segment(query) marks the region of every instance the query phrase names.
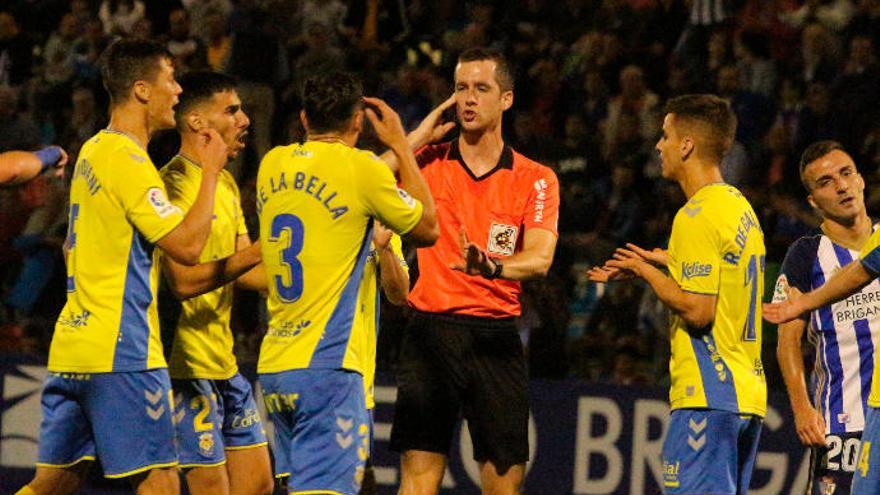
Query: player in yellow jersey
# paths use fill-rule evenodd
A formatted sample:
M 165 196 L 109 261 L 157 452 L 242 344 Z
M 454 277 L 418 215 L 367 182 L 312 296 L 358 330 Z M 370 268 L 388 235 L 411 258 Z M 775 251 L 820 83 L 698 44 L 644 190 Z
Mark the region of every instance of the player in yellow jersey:
M 217 187 L 211 234 L 200 258 L 202 264 L 192 267 L 185 266 L 157 251 L 165 277 L 172 292 L 182 302 L 168 305 L 172 314 L 163 314 L 163 327 L 167 324 L 174 336 L 169 359 L 169 368 L 175 400 L 175 418 L 180 466 L 184 471 L 189 491 L 193 495 L 223 494 L 258 495 L 271 493 L 274 487 L 266 438 L 249 382 L 239 374 L 233 350 L 233 337 L 230 324 L 234 285 L 251 289 L 265 288 L 265 276 L 258 270 L 247 271 L 259 262 L 259 246 L 251 243 L 244 220 L 238 187 L 229 171 L 222 170 Z M 234 159 L 243 148 L 250 121 L 244 112 L 232 77 L 214 72 L 198 72 L 185 75 L 179 80 L 183 90 L 176 111 L 177 128 L 181 138 L 179 153 L 160 171 L 172 204 L 187 212 L 196 198 L 202 171 L 195 158 L 200 129 L 208 127 L 217 131 L 227 145 L 229 160 Z
M 590 270 L 590 279 L 600 282 L 619 277 L 634 276 L 645 280 L 673 313 L 670 330 L 671 420 L 663 448 L 664 490 L 667 494 L 746 494 L 754 464 L 766 401 L 766 384 L 761 361 L 761 321 L 759 296 L 763 291 L 765 252 L 763 235 L 753 209 L 739 191 L 724 182 L 718 165 L 733 141 L 737 121 L 727 101 L 712 95 L 686 95 L 668 101 L 662 135 L 656 147 L 662 160 L 662 176 L 679 183 L 688 200 L 675 217 L 667 251 L 645 250 L 631 244 L 619 250 L 603 267 Z M 670 277 L 660 270 L 668 267 Z
M 384 292 L 389 303 L 399 306 L 406 304 L 410 286 L 408 266 L 402 251 L 402 243 L 400 237 L 374 220 L 374 232 L 373 245 L 366 262 L 360 288 L 360 298 L 368 303 L 365 307 L 362 319 L 367 339 L 364 356 L 363 372 L 366 406 L 370 420 L 370 437 L 369 448 L 370 456 L 367 461 L 364 480 L 360 495 L 371 495 L 376 493 L 375 478 L 371 463 L 373 447 L 372 437 L 373 429 L 373 412 L 375 407 L 374 390 L 376 363 L 376 347 L 379 329 L 379 286 Z
M 269 287 L 269 327 L 260 351 L 258 371 L 267 409 L 275 427 L 276 475 L 289 474 L 289 493 L 357 495 L 368 451 L 369 421 L 365 406 L 363 368 L 367 339 L 365 326 L 358 323 L 368 303 L 359 289 L 370 248 L 374 218 L 419 246 L 434 243 L 438 233 L 433 199 L 418 169 L 397 114 L 381 100 L 363 97 L 360 82 L 346 73 L 331 73 L 310 78 L 303 87 L 301 120 L 307 132 L 306 143 L 274 148 L 263 158 L 257 178 L 257 203 L 264 263 Z M 397 159 L 402 189 L 398 188 L 389 167 L 374 154 L 354 148 L 366 114 L 381 141 L 393 151 Z
M 68 300 L 58 319 L 50 349 L 47 378 L 43 389 L 39 456 L 35 478 L 19 494 L 65 494 L 77 491 L 92 460 L 99 456 L 106 477 L 128 477 L 139 494 L 177 494 L 179 490 L 170 397 L 170 381 L 160 343 L 156 303 L 157 274 L 150 274 L 154 244 L 180 263 L 196 265 L 209 233 L 217 178 L 226 160 L 226 146 L 216 131 L 202 130 L 196 150 L 204 171 L 197 199 L 186 216 L 168 202 L 165 188 L 145 149 L 153 131 L 174 126 L 174 111 L 180 88 L 175 80 L 171 55 L 159 44 L 141 40 L 120 40 L 108 47 L 102 58 L 102 78 L 111 100 L 111 124 L 84 144 L 74 171 L 70 195 L 70 219 L 66 247 Z

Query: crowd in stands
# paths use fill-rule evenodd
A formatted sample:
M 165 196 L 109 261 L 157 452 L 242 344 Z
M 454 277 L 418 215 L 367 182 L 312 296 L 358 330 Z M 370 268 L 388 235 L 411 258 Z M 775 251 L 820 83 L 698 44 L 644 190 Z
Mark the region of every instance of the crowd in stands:
M 655 149 L 666 98 L 686 93 L 713 92 L 730 99 L 739 120 L 736 143 L 722 165 L 726 181 L 740 188 L 758 211 L 768 247 L 767 284 L 771 288 L 788 244 L 819 224 L 806 202 L 798 171 L 799 155 L 808 144 L 819 139 L 838 139 L 854 157 L 867 182 L 868 213 L 880 214 L 880 0 L 431 0 L 5 0 L 0 7 L 0 151 L 59 143 L 70 153 L 72 164 L 82 143 L 107 123 L 107 103 L 95 60 L 116 35 L 161 39 L 175 58 L 178 73 L 207 67 L 234 75 L 253 129 L 247 154 L 230 166 L 242 186 L 243 201 L 254 233 L 253 184 L 260 157 L 273 146 L 303 139 L 299 119 L 299 91 L 305 78 L 317 72 L 344 68 L 361 74 L 368 92 L 388 100 L 409 129 L 449 94 L 456 55 L 469 46 L 488 45 L 501 49 L 517 68 L 514 106 L 505 119 L 505 139 L 521 152 L 554 168 L 561 182 L 560 242 L 549 278 L 526 284 L 520 334 L 527 341 L 531 376 L 538 378 L 580 378 L 597 382 L 652 385 L 668 383 L 667 314 L 653 294 L 635 283 L 616 283 L 600 286 L 588 283 L 584 270 L 605 260 L 617 246 L 630 241 L 644 247 L 664 247 L 674 215 L 685 200 L 677 186 L 659 177 L 659 161 Z M 22 187 L 0 190 L 0 350 L 43 356 L 65 295 L 61 247 L 66 229 L 65 183 L 44 178 Z M 241 293 L 235 319 L 241 361 L 254 361 L 263 328 L 258 295 Z M 383 314 L 379 369 L 392 370 L 404 315 L 389 307 Z M 775 328 L 765 325 L 765 367 L 775 375 Z M 374 147 L 376 140 L 366 136 L 363 147 Z

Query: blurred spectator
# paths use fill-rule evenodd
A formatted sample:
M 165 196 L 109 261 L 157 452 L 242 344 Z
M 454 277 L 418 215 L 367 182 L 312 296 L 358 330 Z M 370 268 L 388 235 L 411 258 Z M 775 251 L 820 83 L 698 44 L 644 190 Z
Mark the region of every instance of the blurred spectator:
M 207 61 L 213 71 L 222 71 L 227 62 L 231 46 L 231 37 L 228 30 L 228 20 L 226 15 L 218 11 L 214 11 L 205 15 L 206 51 Z
M 800 60 L 800 74 L 803 82 L 808 83 L 815 81 L 830 83 L 836 77 L 838 54 L 837 40 L 819 23 L 811 23 L 804 28 L 801 37 Z
M 105 125 L 106 117 L 98 116 L 94 92 L 90 87 L 82 86 L 73 89 L 71 97 L 71 108 L 67 119 L 68 125 L 60 131 L 60 142 L 65 149 L 70 151 L 70 163 L 74 164 L 79 151 L 82 145 L 87 140 L 98 132 Z
M 208 66 L 206 49 L 201 40 L 190 34 L 190 18 L 188 12 L 182 7 L 171 11 L 168 17 L 169 31 L 166 46 L 174 58 L 175 68 L 180 74 L 194 70 L 205 70 Z
M 659 97 L 648 88 L 644 80 L 644 73 L 641 68 L 635 65 L 629 65 L 622 69 L 619 76 L 620 86 L 620 92 L 609 101 L 608 108 L 608 115 L 604 125 L 604 131 L 607 148 L 609 153 L 615 141 L 620 141 L 620 126 L 623 113 L 628 113 L 637 117 L 638 128 L 637 133 L 642 139 L 651 140 L 658 134 L 657 115 L 659 111 Z
M 63 16 L 57 28 L 50 36 L 45 45 L 43 52 L 43 61 L 44 65 L 43 76 L 44 80 L 52 85 L 61 85 L 69 82 L 74 75 L 74 42 L 79 36 L 76 19 L 73 14 L 69 13 Z
M 794 141 L 794 156 L 799 157 L 809 144 L 820 140 L 835 139 L 832 123 L 830 90 L 827 84 L 822 82 L 814 82 L 807 87 L 805 105 L 799 113 L 797 120 L 797 128 Z
M 748 147 L 763 139 L 773 122 L 775 111 L 772 100 L 763 96 L 744 89 L 740 87 L 740 80 L 739 69 L 733 65 L 723 66 L 719 71 L 716 88 L 716 94 L 729 99 L 737 118 L 736 140 Z
M 103 24 L 104 28 L 106 34 L 126 35 L 131 34 L 134 27 L 137 22 L 145 18 L 145 7 L 142 0 L 102 0 L 98 14 Z
M 32 76 L 33 48 L 34 45 L 26 34 L 22 32 L 16 19 L 11 12 L 0 10 L 0 85 L 20 86 Z
M 781 17 L 784 21 L 795 27 L 801 28 L 811 21 L 816 21 L 826 28 L 833 31 L 838 32 L 843 31 L 847 26 L 855 13 L 855 8 L 850 0 L 806 0 L 800 8 L 794 11 L 782 13 Z
M 183 5 L 190 15 L 191 21 L 191 31 L 194 36 L 202 40 L 203 43 L 208 44 L 212 38 L 209 17 L 219 14 L 225 21 L 232 12 L 233 6 L 231 0 L 182 0 Z
M 31 119 L 24 113 L 19 111 L 19 90 L 10 86 L 0 85 L 0 152 L 16 149 L 27 150 L 34 150 L 40 143 L 40 134 L 38 129 Z
M 734 53 L 737 60 L 736 64 L 738 68 L 741 88 L 764 97 L 769 98 L 775 96 L 777 75 L 774 62 L 770 59 L 769 42 L 766 36 L 758 32 L 743 31 L 739 35 L 734 46 Z
M 865 105 L 880 94 L 880 71 L 872 39 L 865 35 L 856 35 L 850 42 L 850 50 L 842 72 L 832 87 L 833 122 L 835 134 L 847 149 L 855 150 L 860 148 L 872 124 L 880 118 L 880 109 L 875 105 Z

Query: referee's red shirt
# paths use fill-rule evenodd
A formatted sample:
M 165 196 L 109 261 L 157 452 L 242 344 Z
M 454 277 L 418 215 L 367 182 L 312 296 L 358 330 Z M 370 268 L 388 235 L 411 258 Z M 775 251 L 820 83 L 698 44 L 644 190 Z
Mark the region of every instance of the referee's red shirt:
M 418 162 L 435 200 L 441 235 L 433 247 L 418 249 L 419 278 L 409 297 L 409 304 L 420 311 L 494 318 L 517 316 L 521 311 L 519 300 L 520 282 L 505 280 L 488 280 L 480 276 L 472 276 L 450 269 L 449 265 L 462 260 L 458 231 L 464 226 L 469 240 L 487 250 L 490 256 L 502 259 L 522 250 L 523 234 L 525 230 L 536 228 L 548 230 L 558 236 L 559 189 L 557 177 L 551 169 L 527 158 L 506 145 L 496 167 L 482 177 L 476 178 L 462 160 L 456 140 L 422 148 L 417 154 Z

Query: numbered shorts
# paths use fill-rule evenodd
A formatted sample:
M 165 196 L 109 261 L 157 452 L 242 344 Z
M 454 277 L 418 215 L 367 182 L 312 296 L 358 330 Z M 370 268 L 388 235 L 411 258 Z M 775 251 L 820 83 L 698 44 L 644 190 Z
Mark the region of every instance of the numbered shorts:
M 358 373 L 342 370 L 324 370 L 303 369 L 259 375 L 268 417 L 273 421 L 275 433 L 275 449 L 276 477 L 289 476 L 287 486 L 290 494 L 327 493 L 337 495 L 355 495 L 359 492 L 366 461 L 369 455 L 369 417 L 366 408 L 362 376 Z
M 225 451 L 253 448 L 268 444 L 249 382 L 238 373 L 228 380 L 186 379 L 172 379 L 175 404 L 175 422 L 179 455 L 181 467 L 211 466 L 225 463 Z
M 121 478 L 159 467 L 175 466 L 178 460 L 174 446 L 174 430 L 171 411 L 171 385 L 166 368 L 145 371 L 84 374 L 72 373 L 50 373 L 45 381 L 41 403 L 43 416 L 40 428 L 38 466 L 67 467 L 84 460 L 100 459 L 106 478 Z
M 850 494 L 853 476 L 858 457 L 858 451 L 860 446 L 861 432 L 850 432 L 839 435 L 826 435 L 827 447 L 812 447 L 810 461 L 810 480 L 806 493 L 808 495 L 821 495 Z
M 500 472 L 505 473 L 511 466 L 527 463 L 529 454 L 528 435 L 529 401 L 527 372 L 521 340 L 511 319 L 495 320 L 483 318 L 415 312 L 403 338 L 398 374 L 398 391 L 390 443 L 393 451 L 417 450 L 448 454 L 457 422 L 462 415 L 467 421 L 474 449 L 474 459 L 479 462 L 491 461 Z
M 759 417 L 718 410 L 704 409 L 677 409 L 672 411 L 669 428 L 663 447 L 663 491 L 668 495 L 746 495 L 756 457 L 762 422 Z
M 880 450 L 875 449 L 880 440 L 880 409 L 870 405 L 867 409 L 865 428 L 863 432 L 853 479 L 851 493 L 855 495 L 874 495 L 880 492 Z

